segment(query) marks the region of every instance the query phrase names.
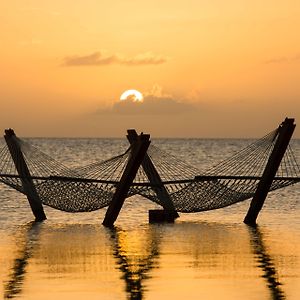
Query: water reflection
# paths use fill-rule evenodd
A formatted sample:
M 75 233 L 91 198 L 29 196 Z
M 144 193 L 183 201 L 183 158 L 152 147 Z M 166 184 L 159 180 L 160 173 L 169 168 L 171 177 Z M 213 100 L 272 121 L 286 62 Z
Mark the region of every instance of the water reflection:
M 28 263 L 29 259 L 32 257 L 35 245 L 39 234 L 41 223 L 32 222 L 25 225 L 22 231 L 23 236 L 18 242 L 20 248 L 14 261 L 13 266 L 11 270 L 10 279 L 5 283 L 4 290 L 4 299 L 9 299 L 18 296 L 22 291 L 23 282 L 26 274 L 26 270 Z
M 258 226 L 254 227 L 249 227 L 250 234 L 251 238 L 251 242 L 253 246 L 253 251 L 256 256 L 256 259 L 258 263 L 258 267 L 262 269 L 264 274 L 263 276 L 267 282 L 267 285 L 271 293 L 273 300 L 281 300 L 286 298 L 282 289 L 281 288 L 281 284 L 278 278 L 278 275 L 275 266 L 271 257 L 268 253 L 266 248 L 264 244 L 263 236 Z
M 132 231 L 129 232 L 116 228 L 111 229 L 111 238 L 113 242 L 113 254 L 116 259 L 120 269 L 123 274 L 122 278 L 125 280 L 126 286 L 127 298 L 133 300 L 143 299 L 143 295 L 145 288 L 143 285 L 143 280 L 151 278 L 149 271 L 153 268 L 157 266 L 157 261 L 159 254 L 159 239 L 153 227 L 149 230 L 144 232 Z
M 169 225 L 145 225 L 133 228 L 125 229 L 118 227 L 108 229 L 96 224 L 75 224 L 59 225 L 45 222 L 44 224 L 31 223 L 20 228 L 15 236 L 15 241 L 17 249 L 9 276 L 4 285 L 4 299 L 18 297 L 25 299 L 53 299 L 57 297 L 67 299 L 82 299 L 83 294 L 89 299 L 124 299 L 125 292 L 128 299 L 154 299 L 162 298 L 166 295 L 172 299 L 182 299 L 188 293 L 192 296 L 202 294 L 210 295 L 212 299 L 251 299 L 258 294 L 260 299 L 266 299 L 270 290 L 273 299 L 285 299 L 281 284 L 278 279 L 278 274 L 273 261 L 264 244 L 268 241 L 258 228 L 247 227 L 242 224 L 197 223 L 185 222 Z M 296 275 L 295 262 L 289 261 L 285 271 Z M 266 288 L 261 276 L 265 278 L 268 288 Z M 253 253 L 257 263 L 253 265 Z M 289 292 L 287 284 L 284 289 Z

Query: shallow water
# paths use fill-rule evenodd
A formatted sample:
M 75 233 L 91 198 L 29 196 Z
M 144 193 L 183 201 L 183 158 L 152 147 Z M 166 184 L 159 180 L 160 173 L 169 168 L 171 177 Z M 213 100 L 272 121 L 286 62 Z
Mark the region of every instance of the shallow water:
M 242 221 L 249 205 L 247 201 L 226 208 L 208 212 L 191 214 L 182 214 L 174 224 L 164 224 L 158 225 L 148 224 L 148 210 L 157 206 L 138 196 L 127 199 L 114 229 L 104 228 L 101 223 L 105 214 L 105 209 L 89 213 L 69 214 L 45 207 L 48 220 L 39 224 L 31 223 L 32 215 L 26 199 L 19 193 L 1 184 L 0 189 L 0 294 L 5 298 L 28 299 L 180 299 L 300 299 L 300 231 L 299 206 L 300 184 L 270 193 L 258 220 L 259 225 L 257 229 L 246 226 Z M 108 158 L 125 150 L 127 146 L 125 140 L 105 139 L 33 139 L 32 142 L 54 157 L 70 166 L 84 165 L 95 160 Z M 186 161 L 204 169 L 236 151 L 248 143 L 248 140 L 194 140 L 158 140 L 154 142 L 166 150 L 171 151 Z M 300 141 L 294 141 L 295 154 L 300 162 Z

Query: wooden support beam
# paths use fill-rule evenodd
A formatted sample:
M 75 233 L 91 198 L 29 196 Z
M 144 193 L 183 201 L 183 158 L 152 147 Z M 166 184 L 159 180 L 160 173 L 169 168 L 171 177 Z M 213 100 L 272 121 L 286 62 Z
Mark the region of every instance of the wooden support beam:
M 13 160 L 18 173 L 20 177 L 24 192 L 27 197 L 32 211 L 35 217 L 35 221 L 42 221 L 46 219 L 46 216 L 43 209 L 42 203 L 37 192 L 34 184 L 29 170 L 20 147 L 17 137 L 12 129 L 7 129 L 9 130 L 5 130 L 5 134 L 4 137 Z
M 164 210 L 165 221 L 172 222 L 179 216 L 169 195 L 160 177 L 160 176 L 152 162 L 148 154 L 146 153 L 144 158 L 142 162 L 142 166 L 151 184 L 154 191 L 156 192 L 157 196 L 160 200 Z M 129 129 L 127 132 L 127 138 L 131 145 L 137 140 L 138 136 L 137 132 L 133 129 Z
M 130 156 L 124 171 L 121 177 L 120 181 L 117 185 L 115 193 L 111 202 L 107 210 L 104 220 L 102 224 L 107 227 L 112 227 L 114 223 L 117 218 L 126 198 L 131 185 L 142 162 L 150 144 L 150 135 L 146 134 L 140 134 L 137 139 L 132 145 Z
M 279 126 L 275 144 L 272 152 L 267 163 L 261 179 L 258 185 L 254 196 L 252 200 L 248 211 L 243 222 L 252 226 L 256 224 L 256 220 L 259 213 L 262 208 L 272 183 L 289 143 L 295 128 L 294 119 L 286 118 L 284 122 Z

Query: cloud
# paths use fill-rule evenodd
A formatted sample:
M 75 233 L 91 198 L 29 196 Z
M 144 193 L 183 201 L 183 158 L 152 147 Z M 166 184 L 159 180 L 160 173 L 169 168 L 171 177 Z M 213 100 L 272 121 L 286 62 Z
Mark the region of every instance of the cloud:
M 133 57 L 125 57 L 121 55 L 116 54 L 105 56 L 99 51 L 83 56 L 73 56 L 65 57 L 63 61 L 63 66 L 96 66 L 116 64 L 123 65 L 131 66 L 146 65 L 156 65 L 165 63 L 168 60 L 165 57 L 148 52 L 141 54 L 139 54 Z
M 94 66 L 111 64 L 115 62 L 116 61 L 116 57 L 114 55 L 106 57 L 103 57 L 100 52 L 96 52 L 89 55 L 83 56 L 77 56 L 65 57 L 64 60 L 64 65 L 67 66 L 90 66 L 88 65 Z
M 166 58 L 161 56 L 152 54 L 151 52 L 147 52 L 147 53 L 140 54 L 132 58 L 125 58 L 117 57 L 119 63 L 129 65 L 156 65 L 165 63 L 167 60 Z
M 288 56 L 277 57 L 264 61 L 265 64 L 277 64 L 292 63 L 296 61 L 300 61 L 300 54 L 296 54 L 298 55 L 287 57 Z
M 185 101 L 181 101 L 175 98 L 171 95 L 165 92 L 160 85 L 154 84 L 152 88 L 148 91 L 143 92 L 143 102 L 136 101 L 135 97 L 130 95 L 124 100 L 115 102 L 111 107 L 107 107 L 103 109 L 99 109 L 96 113 L 98 114 L 121 115 L 136 116 L 145 115 L 152 116 L 181 115 L 183 114 L 197 112 L 198 108 L 193 104 Z
M 145 93 L 144 98 L 142 102 L 135 101 L 135 97 L 131 97 L 129 96 L 126 100 L 115 102 L 112 107 L 98 110 L 96 114 L 126 115 L 136 116 L 143 115 L 178 115 L 193 112 L 198 109 L 195 106 L 189 103 L 178 100 L 169 95 L 162 93 L 162 89 L 157 85 L 152 88 L 153 94 Z
M 274 58 L 264 61 L 265 64 L 274 64 L 285 63 L 289 61 L 290 60 L 286 57 L 276 57 L 278 58 Z
M 164 98 L 152 96 L 146 96 L 143 102 L 135 102 L 130 99 L 124 101 L 120 101 L 114 104 L 111 112 L 121 114 L 140 115 L 164 115 L 164 114 L 168 115 L 181 114 L 193 111 L 191 105 L 181 102 L 171 98 Z

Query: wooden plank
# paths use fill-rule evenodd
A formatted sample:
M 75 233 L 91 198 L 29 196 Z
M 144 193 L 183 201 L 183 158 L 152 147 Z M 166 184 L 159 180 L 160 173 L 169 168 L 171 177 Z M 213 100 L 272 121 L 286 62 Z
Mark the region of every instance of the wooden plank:
M 173 222 L 179 216 L 170 197 L 168 192 L 165 187 L 160 177 L 160 176 L 152 162 L 148 154 L 146 153 L 142 162 L 142 166 L 149 180 L 151 186 L 157 195 L 158 199 L 160 200 L 165 212 L 166 221 Z M 131 145 L 137 140 L 138 136 L 134 129 L 127 130 L 127 138 Z
M 7 129 L 9 130 L 5 130 L 5 134 L 4 137 L 6 141 L 9 150 L 22 183 L 23 188 L 29 202 L 32 211 L 35 217 L 35 221 L 42 221 L 46 219 L 46 216 L 43 209 L 42 203 L 37 192 L 27 165 L 15 134 L 12 129 Z
M 249 225 L 255 225 L 257 217 L 259 213 L 262 208 L 279 166 L 287 148 L 295 128 L 294 119 L 286 118 L 284 122 L 279 126 L 277 138 L 272 152 L 267 163 L 261 179 L 258 185 L 254 196 L 252 200 L 248 211 L 243 222 Z
M 145 155 L 150 144 L 150 135 L 146 134 L 140 134 L 137 139 L 132 145 L 131 153 L 126 166 L 119 182 L 116 188 L 116 190 L 112 200 L 108 208 L 104 219 L 102 224 L 107 227 L 112 227 L 114 223 L 117 218 L 126 198 L 131 185 L 142 162 Z

